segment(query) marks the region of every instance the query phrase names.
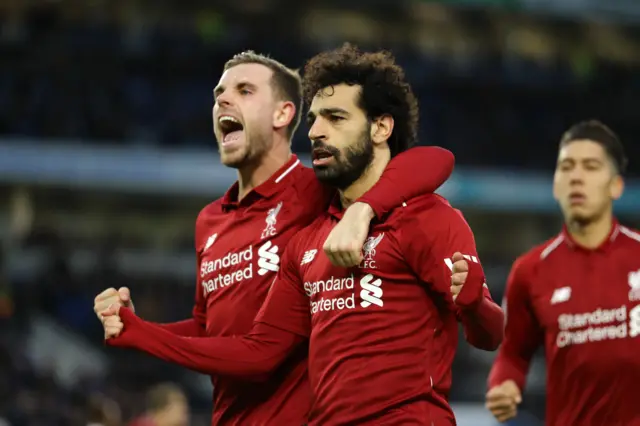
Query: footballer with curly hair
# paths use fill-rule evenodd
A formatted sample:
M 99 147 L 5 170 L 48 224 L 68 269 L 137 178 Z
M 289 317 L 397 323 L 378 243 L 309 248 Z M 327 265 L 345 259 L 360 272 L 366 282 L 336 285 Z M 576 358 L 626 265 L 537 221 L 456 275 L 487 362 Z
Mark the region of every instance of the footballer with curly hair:
M 467 340 L 480 349 L 495 350 L 502 340 L 504 313 L 489 295 L 471 231 L 461 214 L 438 195 L 429 194 L 410 199 L 372 224 L 361 264 L 350 269 L 333 265 L 322 250 L 324 241 L 339 221 L 347 207 L 375 185 L 392 158 L 416 142 L 417 102 L 402 70 L 389 52 L 366 53 L 348 44 L 339 49 L 317 55 L 306 64 L 303 85 L 315 173 L 320 180 L 339 189 L 329 209 L 291 239 L 282 258 L 282 265 L 249 334 L 240 337 L 182 338 L 142 320 L 125 307 L 113 313 L 107 321 L 122 322 L 122 334 L 108 341 L 110 345 L 136 348 L 171 362 L 211 374 L 242 375 L 266 374 L 280 366 L 298 345 L 309 344 L 309 378 L 313 396 L 308 425 L 456 425 L 448 400 L 452 364 L 457 345 L 459 321 L 463 326 Z M 454 272 L 465 275 L 465 285 L 458 285 Z

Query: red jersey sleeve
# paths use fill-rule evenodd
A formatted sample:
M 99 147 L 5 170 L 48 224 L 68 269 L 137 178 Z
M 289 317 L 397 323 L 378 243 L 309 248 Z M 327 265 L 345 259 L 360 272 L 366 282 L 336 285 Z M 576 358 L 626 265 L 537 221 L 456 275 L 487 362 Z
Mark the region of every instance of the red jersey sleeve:
M 404 244 L 404 253 L 409 264 L 416 274 L 435 291 L 454 304 L 457 317 L 462 324 L 467 341 L 474 346 L 486 350 L 495 350 L 503 340 L 504 316 L 501 308 L 492 299 L 485 282 L 484 274 L 477 252 L 473 233 L 460 211 L 454 209 L 441 197 L 434 195 L 430 199 L 430 203 L 426 205 L 417 200 L 414 206 L 409 206 L 405 215 L 409 216 L 402 226 L 401 240 Z M 469 265 L 469 271 L 465 284 L 454 303 L 451 294 L 452 257 L 455 252 L 461 252 Z
M 123 330 L 118 337 L 107 339 L 106 344 L 110 346 L 138 349 L 167 362 L 173 363 L 198 372 L 211 375 L 221 374 L 239 376 L 252 379 L 269 373 L 279 366 L 295 348 L 299 344 L 305 340 L 297 335 L 257 322 L 248 335 L 240 337 L 183 337 L 170 332 L 156 324 L 144 321 L 127 308 L 121 308 L 119 314 L 124 325 Z
M 118 337 L 107 340 L 108 345 L 139 349 L 165 361 L 174 363 L 193 370 L 208 374 L 223 374 L 250 377 L 266 374 L 272 371 L 284 361 L 297 345 L 304 341 L 310 333 L 310 316 L 308 299 L 302 291 L 298 270 L 299 260 L 295 254 L 296 244 L 295 238 L 289 244 L 283 255 L 281 267 L 275 280 L 249 334 L 242 337 L 209 337 L 193 338 L 178 336 L 155 324 L 146 322 L 137 317 L 129 309 L 121 309 L 120 316 L 124 324 L 124 330 Z
M 257 322 L 269 325 L 305 338 L 309 336 L 311 331 L 310 307 L 308 296 L 304 293 L 299 270 L 301 260 L 299 255 L 295 237 L 287 247 L 283 255 L 281 266 L 264 303 L 255 320 Z
M 505 309 L 506 321 L 504 341 L 498 352 L 489 376 L 488 383 L 490 388 L 500 384 L 507 380 L 514 380 L 520 389 L 524 389 L 527 374 L 532 356 L 543 341 L 543 332 L 534 314 L 529 295 L 529 285 L 533 267 L 527 264 L 526 258 L 520 258 L 514 263 L 507 282 L 505 297 L 503 304 Z
M 432 146 L 427 147 L 415 147 L 397 155 L 390 162 L 378 182 L 357 201 L 366 203 L 370 205 L 379 219 L 391 210 L 402 205 L 406 201 L 417 196 L 434 192 L 449 178 L 454 168 L 455 158 L 451 152 L 443 148 Z

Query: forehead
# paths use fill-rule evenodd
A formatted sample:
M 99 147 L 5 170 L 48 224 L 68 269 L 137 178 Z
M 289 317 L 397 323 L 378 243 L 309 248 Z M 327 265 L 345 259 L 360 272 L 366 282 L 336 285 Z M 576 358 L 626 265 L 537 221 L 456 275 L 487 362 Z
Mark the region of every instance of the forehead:
M 312 112 L 320 109 L 339 108 L 350 112 L 359 109 L 358 104 L 361 87 L 356 85 L 340 84 L 323 88 L 314 97 L 310 109 Z
M 559 155 L 559 160 L 571 159 L 576 160 L 595 159 L 606 160 L 606 153 L 603 147 L 599 143 L 586 139 L 584 140 L 577 140 L 570 142 L 561 148 Z
M 247 63 L 234 66 L 225 71 L 221 77 L 219 83 L 220 86 L 236 86 L 234 85 L 249 83 L 257 86 L 270 85 L 273 72 L 265 65 L 254 63 Z

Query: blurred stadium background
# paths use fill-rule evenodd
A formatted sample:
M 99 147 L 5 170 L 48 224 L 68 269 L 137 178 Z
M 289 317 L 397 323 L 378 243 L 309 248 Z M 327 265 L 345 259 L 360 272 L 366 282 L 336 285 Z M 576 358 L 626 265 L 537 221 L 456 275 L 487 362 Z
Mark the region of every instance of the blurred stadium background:
M 212 91 L 224 62 L 240 50 L 255 49 L 296 68 L 316 52 L 350 41 L 367 48 L 390 48 L 405 68 L 421 103 L 421 143 L 442 145 L 457 156 L 457 171 L 441 192 L 463 210 L 475 233 L 494 297 L 501 300 L 507 271 L 515 257 L 558 231 L 561 221 L 550 191 L 558 139 L 567 126 L 581 119 L 600 118 L 620 134 L 632 163 L 626 195 L 616 206 L 623 223 L 640 227 L 640 183 L 632 177 L 639 172 L 640 144 L 635 142 L 640 120 L 640 2 L 633 0 L 350 0 L 243 0 L 238 2 L 147 0 L 5 0 L 0 3 L 0 230 L 2 237 L 0 288 L 0 425 L 87 425 L 98 396 L 116 402 L 103 409 L 122 416 L 105 424 L 118 426 L 144 411 L 144 392 L 155 383 L 173 381 L 188 393 L 193 425 L 207 425 L 210 417 L 210 386 L 207 379 L 138 354 L 102 348 L 101 328 L 92 311 L 92 299 L 104 287 L 129 285 L 141 317 L 159 321 L 181 320 L 190 313 L 194 289 L 193 224 L 200 207 L 222 194 L 235 178 L 234 172 L 219 165 L 211 128 Z M 482 406 L 486 377 L 493 355 L 473 350 L 462 342 L 456 362 L 452 398 L 462 426 L 495 425 Z M 512 425 L 540 425 L 544 408 L 544 365 L 538 359 L 531 372 L 522 415 Z M 295 150 L 305 158 L 309 147 L 304 124 L 295 138 Z

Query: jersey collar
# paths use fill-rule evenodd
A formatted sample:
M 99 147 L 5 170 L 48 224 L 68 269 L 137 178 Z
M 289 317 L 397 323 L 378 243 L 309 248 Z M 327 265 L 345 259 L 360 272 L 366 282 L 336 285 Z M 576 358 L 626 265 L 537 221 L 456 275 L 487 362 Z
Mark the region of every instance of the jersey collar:
M 341 220 L 344 214 L 345 209 L 343 207 L 341 202 L 340 195 L 339 191 L 336 191 L 327 210 L 330 215 L 339 220 Z
M 300 166 L 301 162 L 296 155 L 291 155 L 290 159 L 266 181 L 252 190 L 238 203 L 239 182 L 237 181 L 227 190 L 222 199 L 222 205 L 223 209 L 227 210 L 250 204 L 262 198 L 269 198 L 283 188 L 285 179 L 296 167 Z
M 607 239 L 599 246 L 594 249 L 589 249 L 582 246 L 573 239 L 567 228 L 566 223 L 563 227 L 562 234 L 567 245 L 571 248 L 586 251 L 605 251 L 609 250 L 614 243 L 618 236 L 620 232 L 620 226 L 618 221 L 614 218 L 612 222 L 612 226 L 609 234 Z

